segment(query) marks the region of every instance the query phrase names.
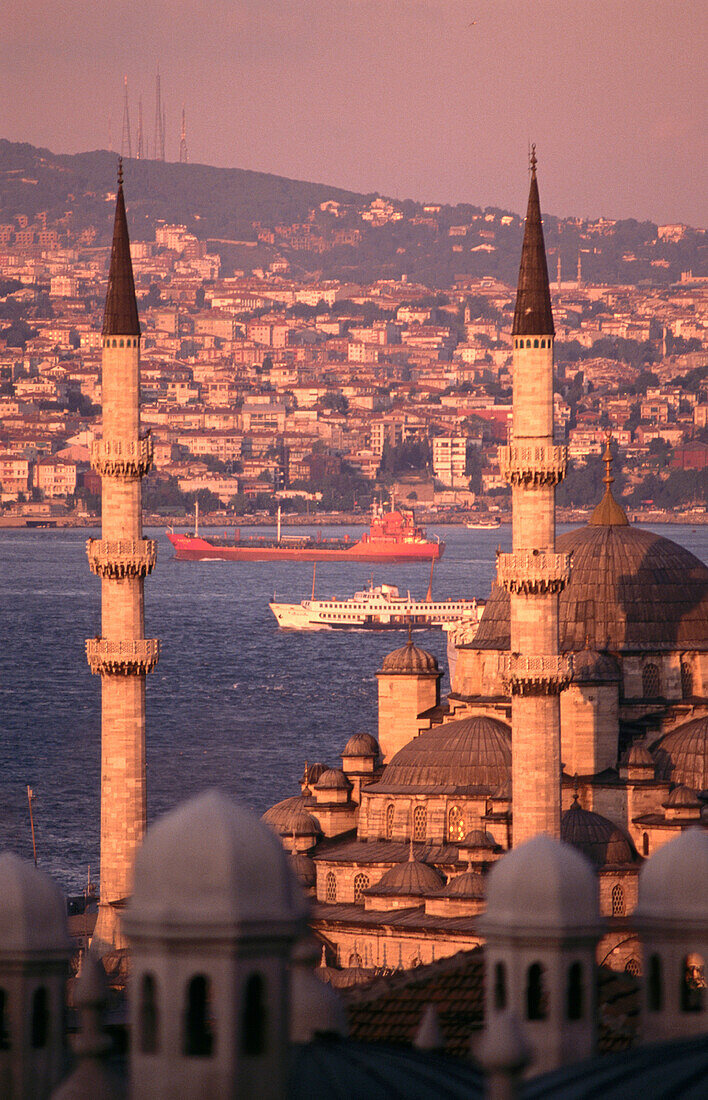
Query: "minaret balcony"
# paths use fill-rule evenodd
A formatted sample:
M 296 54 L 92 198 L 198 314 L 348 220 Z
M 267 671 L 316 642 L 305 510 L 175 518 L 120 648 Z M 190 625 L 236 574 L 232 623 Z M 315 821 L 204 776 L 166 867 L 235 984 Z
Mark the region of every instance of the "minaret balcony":
M 500 656 L 500 670 L 502 678 L 511 695 L 554 695 L 566 688 L 570 682 L 572 674 L 572 659 L 565 655 L 524 655 L 517 653 L 508 653 Z
M 86 640 L 86 654 L 91 673 L 99 675 L 121 675 L 125 676 L 147 674 L 154 669 L 159 659 L 160 645 L 159 640 L 155 639 L 123 640 L 115 641 L 98 637 Z
M 497 582 L 510 593 L 525 595 L 540 595 L 552 593 L 560 593 L 565 587 L 570 579 L 571 555 L 567 553 L 558 553 L 519 551 L 521 552 L 497 553 Z
M 120 580 L 128 578 L 147 576 L 155 566 L 157 554 L 157 542 L 151 539 L 135 540 L 107 540 L 89 539 L 86 544 L 89 563 L 91 571 L 100 577 Z
M 92 442 L 90 448 L 90 459 L 93 469 L 102 476 L 133 477 L 141 477 L 147 474 L 153 463 L 153 442 L 149 434 L 144 437 L 130 441 L 110 439 L 99 439 Z
M 498 460 L 501 473 L 507 482 L 513 485 L 534 486 L 555 486 L 564 478 L 567 470 L 567 447 L 560 445 L 547 445 L 525 446 L 513 444 L 498 449 Z

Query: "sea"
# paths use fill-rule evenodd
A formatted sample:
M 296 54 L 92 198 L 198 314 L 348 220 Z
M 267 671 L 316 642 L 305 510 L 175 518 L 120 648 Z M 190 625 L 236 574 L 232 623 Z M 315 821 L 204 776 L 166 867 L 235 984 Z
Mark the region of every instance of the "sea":
M 299 562 L 177 562 L 163 530 L 146 530 L 159 544 L 157 567 L 145 583 L 146 636 L 162 640 L 158 668 L 147 678 L 147 768 L 149 821 L 205 788 L 218 787 L 260 812 L 298 790 L 305 761 L 341 766 L 340 752 L 353 732 L 377 733 L 377 672 L 386 653 L 406 643 L 405 631 L 346 631 L 288 632 L 279 630 L 268 604 L 273 598 L 294 603 L 311 595 L 313 565 Z M 100 582 L 88 569 L 84 543 L 101 532 L 85 529 L 0 530 L 0 847 L 33 858 L 27 787 L 31 788 L 38 865 L 51 873 L 67 893 L 80 893 L 89 875 L 98 878 L 100 771 L 100 678 L 91 675 L 85 657 L 85 639 L 100 634 Z M 427 532 L 446 541 L 445 554 L 434 570 L 435 597 L 489 597 L 497 548 L 510 549 L 510 525 L 491 531 L 432 525 Z M 326 561 L 317 565 L 316 595 L 347 597 L 370 583 L 390 583 L 421 598 L 427 590 L 430 568 L 426 562 L 388 565 Z M 708 565 L 708 529 L 667 525 L 652 529 L 684 545 Z M 415 639 L 446 667 L 446 635 L 440 631 L 416 632 Z M 323 528 L 323 535 L 361 535 L 361 528 Z M 446 673 L 441 691 L 450 690 Z

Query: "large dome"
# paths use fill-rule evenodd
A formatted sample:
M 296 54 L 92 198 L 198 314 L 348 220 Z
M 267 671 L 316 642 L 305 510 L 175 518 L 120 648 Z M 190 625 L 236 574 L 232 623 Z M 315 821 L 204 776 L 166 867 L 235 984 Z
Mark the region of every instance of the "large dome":
M 415 738 L 396 753 L 385 769 L 379 783 L 369 788 L 371 792 L 408 791 L 424 793 L 433 790 L 437 793 L 492 793 L 509 784 L 511 771 L 511 740 L 509 727 L 499 720 L 484 716 L 474 716 L 447 723 L 427 731 Z
M 558 553 L 572 553 L 570 582 L 559 597 L 559 639 L 561 652 L 582 650 L 587 646 L 601 650 L 708 650 L 708 568 L 687 550 L 668 539 L 643 529 L 619 523 L 601 524 L 596 522 L 560 536 L 556 543 Z M 467 648 L 509 650 L 509 593 L 494 584 L 476 635 Z
M 585 809 L 575 802 L 561 817 L 561 839 L 579 850 L 598 868 L 636 863 L 638 859 L 633 843 L 625 832 L 612 822 L 601 815 Z
M 708 790 L 708 717 L 700 717 L 680 726 L 664 736 L 654 747 L 658 778 L 685 785 L 697 791 Z

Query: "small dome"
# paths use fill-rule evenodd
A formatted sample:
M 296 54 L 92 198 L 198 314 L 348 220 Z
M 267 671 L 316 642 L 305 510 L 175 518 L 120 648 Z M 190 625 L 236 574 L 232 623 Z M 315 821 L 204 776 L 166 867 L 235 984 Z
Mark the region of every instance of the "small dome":
M 636 743 L 631 746 L 626 755 L 624 763 L 633 767 L 647 767 L 653 770 L 655 765 L 654 759 L 648 749 L 642 744 Z
M 683 785 L 679 785 L 672 790 L 663 804 L 664 807 L 669 808 L 681 807 L 686 808 L 701 808 L 702 804 L 695 791 Z
M 367 890 L 366 894 L 375 896 L 380 895 L 422 896 L 439 892 L 443 882 L 441 876 L 429 865 L 415 859 L 397 865 L 385 872 L 377 884 Z
M 275 922 L 289 922 L 298 926 L 308 915 L 305 899 L 291 870 L 288 857 L 273 832 L 245 809 L 220 792 L 211 790 L 191 799 L 157 821 L 148 831 L 144 842 L 136 857 L 133 894 L 124 918 L 128 932 L 147 926 L 159 926 L 167 935 L 182 924 L 233 928 L 250 922 L 259 927 Z
M 316 791 L 335 790 L 351 790 L 351 784 L 344 772 L 340 769 L 327 769 L 322 773 L 315 786 Z
M 643 919 L 676 922 L 677 928 L 683 928 L 690 923 L 695 923 L 705 930 L 708 917 L 708 832 L 699 826 L 682 831 L 676 838 L 661 846 L 643 866 L 639 876 L 639 898 L 636 914 Z
M 306 888 L 313 887 L 316 882 L 316 869 L 314 861 L 304 853 L 295 853 L 290 856 L 291 867 L 301 885 Z
M 609 654 L 586 648 L 577 653 L 573 654 L 573 668 L 572 681 L 577 684 L 615 683 L 621 681 L 621 672 L 615 659 Z
M 342 753 L 342 757 L 377 757 L 380 751 L 378 742 L 373 736 L 367 733 L 359 733 L 353 735 L 348 741 Z
M 65 900 L 60 890 L 51 878 L 28 862 L 10 852 L 4 852 L 0 857 L 0 956 L 19 953 L 46 952 L 68 954 L 69 946 Z
M 410 640 L 405 646 L 390 653 L 384 658 L 381 671 L 385 673 L 410 674 L 439 674 L 439 668 L 436 658 L 428 652 L 417 646 Z
M 485 883 L 484 876 L 478 872 L 468 870 L 450 880 L 446 886 L 439 892 L 439 896 L 444 897 L 477 900 L 483 900 L 485 896 Z
M 598 869 L 611 866 L 636 862 L 638 857 L 632 841 L 624 831 L 602 815 L 584 809 L 575 801 L 561 817 L 561 839 L 583 853 Z
M 469 831 L 459 844 L 459 848 L 495 851 L 501 848 L 495 841 L 491 834 L 480 828 Z
M 697 791 L 708 790 L 708 717 L 704 716 L 693 720 L 678 727 L 661 738 L 653 748 L 655 758 L 657 765 L 657 777 L 663 779 L 686 785 Z
M 309 766 L 306 762 L 305 768 L 301 782 L 305 785 L 311 787 L 318 781 L 323 772 L 327 770 L 327 766 L 321 762 L 317 762 Z
M 485 716 L 474 716 L 446 723 L 426 731 L 411 741 L 395 754 L 385 769 L 379 783 L 369 789 L 379 791 L 427 789 L 432 786 L 443 788 L 450 793 L 462 793 L 470 789 L 491 793 L 509 784 L 511 772 L 511 744 L 509 727 L 498 720 Z
M 554 929 L 595 930 L 599 922 L 598 881 L 591 863 L 572 846 L 541 834 L 511 850 L 495 863 L 487 878 L 487 909 L 479 924 L 480 932 L 513 930 L 536 931 Z
M 308 812 L 309 808 L 314 806 L 314 800 L 298 795 L 284 800 L 271 807 L 260 818 L 281 836 L 292 836 L 294 829 L 302 829 L 308 827 L 305 818 L 311 818 L 317 832 L 320 832 L 319 827 L 312 817 Z M 308 832 L 299 832 L 295 835 L 315 835 Z

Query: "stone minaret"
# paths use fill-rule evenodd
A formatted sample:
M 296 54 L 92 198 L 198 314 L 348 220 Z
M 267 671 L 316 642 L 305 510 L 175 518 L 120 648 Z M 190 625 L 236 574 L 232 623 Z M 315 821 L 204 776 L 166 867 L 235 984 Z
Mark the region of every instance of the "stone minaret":
M 569 556 L 555 553 L 555 488 L 565 474 L 567 459 L 565 448 L 554 444 L 553 340 L 554 330 L 537 180 L 535 148 L 531 158 L 531 181 L 513 326 L 513 418 L 510 445 L 500 449 L 500 466 L 512 488 L 513 552 L 498 555 L 497 579 L 510 593 L 510 654 L 503 659 L 503 671 L 512 696 L 512 759 L 513 845 L 517 845 L 539 833 L 560 837 L 561 793 L 560 724 L 559 693 L 569 680 L 568 660 L 558 654 L 558 595 L 569 579 Z
M 123 945 L 119 924 L 120 908 L 130 893 L 134 856 L 146 830 L 145 727 L 145 675 L 155 667 L 159 653 L 159 641 L 144 638 L 144 579 L 156 562 L 156 542 L 142 538 L 141 481 L 152 462 L 152 443 L 148 434 L 141 436 L 139 421 L 139 372 L 140 334 L 120 165 L 114 231 L 103 327 L 102 379 L 103 437 L 91 445 L 91 463 L 102 478 L 102 539 L 87 541 L 90 568 L 102 581 L 102 636 L 86 641 L 87 658 L 92 672 L 101 676 L 102 690 L 100 882 L 100 905 L 93 945 L 100 953 Z

